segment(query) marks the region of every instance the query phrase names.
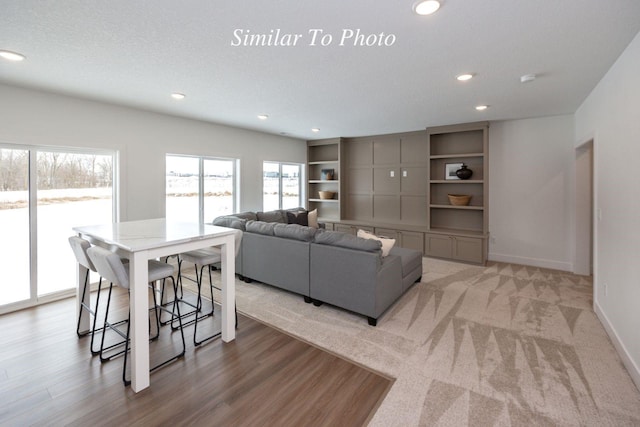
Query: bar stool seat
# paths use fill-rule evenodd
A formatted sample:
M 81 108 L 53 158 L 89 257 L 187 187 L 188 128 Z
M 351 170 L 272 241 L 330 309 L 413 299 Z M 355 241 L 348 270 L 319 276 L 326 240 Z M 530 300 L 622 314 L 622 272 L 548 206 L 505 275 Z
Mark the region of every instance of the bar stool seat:
M 108 358 L 102 358 L 104 347 L 104 332 L 102 337 L 101 354 L 101 360 L 108 360 L 120 354 L 124 354 L 123 372 L 122 377 L 124 384 L 129 385 L 130 381 L 126 379 L 126 372 L 129 344 L 130 322 L 127 322 L 126 335 L 109 322 L 107 317 L 109 308 L 112 287 L 114 285 L 130 290 L 129 271 L 129 265 L 122 262 L 118 255 L 101 247 L 95 246 L 87 249 L 87 254 L 100 275 L 111 282 L 105 317 L 104 330 L 112 329 L 124 339 L 125 349 Z M 153 295 L 154 307 L 150 309 L 155 311 L 154 317 L 159 333 L 151 339 L 157 338 L 160 333 L 160 324 L 158 310 L 164 310 L 177 317 L 179 324 L 182 326 L 179 308 L 175 303 L 173 309 L 169 310 L 157 303 L 155 290 L 153 282 L 170 278 L 176 293 L 176 282 L 173 277 L 174 267 L 167 263 L 150 260 L 148 264 L 148 278 Z M 186 349 L 184 334 L 180 327 L 182 350 L 178 353 L 149 369 L 152 371 L 166 364 L 183 356 Z
M 212 281 L 211 272 L 215 264 L 221 263 L 221 250 L 216 247 L 207 248 L 190 251 L 179 254 L 178 275 L 178 280 L 181 280 L 181 270 L 182 262 L 194 264 L 198 291 L 197 304 L 199 310 L 202 306 L 202 281 L 204 273 L 204 268 L 207 267 L 209 274 L 209 283 L 212 307 L 210 312 L 200 315 L 196 315 L 193 323 L 195 324 L 193 337 L 194 345 L 197 346 L 209 340 L 219 337 L 222 332 L 217 332 L 203 339 L 198 339 L 197 332 L 198 322 L 207 317 L 213 316 L 214 312 L 214 304 L 213 289 L 221 291 L 221 289 L 213 285 Z M 234 230 L 235 256 L 239 251 L 243 234 L 241 230 Z M 235 309 L 235 316 L 236 328 L 238 323 L 237 316 L 237 309 Z M 200 268 L 198 273 L 198 266 Z
M 70 236 L 68 240 L 77 262 L 87 269 L 82 292 L 76 330 L 78 337 L 83 337 L 91 334 L 90 350 L 93 355 L 99 354 L 100 350 L 94 348 L 94 341 L 95 333 L 103 330 L 102 327 L 96 329 L 97 319 L 97 314 L 99 306 L 101 292 L 102 278 L 100 276 L 96 297 L 95 308 L 92 308 L 90 304 L 85 303 L 85 299 L 90 286 L 89 282 L 90 272 L 97 272 L 95 267 L 89 258 L 86 251 L 91 247 L 90 242 L 77 236 Z M 93 322 L 91 328 L 88 332 L 80 333 L 80 325 L 83 312 L 88 312 L 90 316 L 93 316 Z

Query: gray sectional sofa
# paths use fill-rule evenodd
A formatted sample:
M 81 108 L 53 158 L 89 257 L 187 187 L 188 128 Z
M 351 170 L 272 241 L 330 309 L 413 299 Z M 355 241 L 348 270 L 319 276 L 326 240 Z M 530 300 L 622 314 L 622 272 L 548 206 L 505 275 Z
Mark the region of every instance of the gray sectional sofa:
M 379 317 L 422 276 L 422 254 L 418 251 L 394 247 L 386 257 L 382 257 L 381 244 L 378 240 L 363 239 L 349 234 L 310 227 L 295 222 L 305 223 L 307 213 L 303 208 L 264 212 L 247 212 L 216 218 L 212 224 L 244 230 L 241 247 L 236 260 L 236 273 L 247 282 L 254 280 L 290 291 L 303 296 L 306 302 L 312 302 L 316 305 L 326 303 L 367 316 L 370 325 L 375 326 Z

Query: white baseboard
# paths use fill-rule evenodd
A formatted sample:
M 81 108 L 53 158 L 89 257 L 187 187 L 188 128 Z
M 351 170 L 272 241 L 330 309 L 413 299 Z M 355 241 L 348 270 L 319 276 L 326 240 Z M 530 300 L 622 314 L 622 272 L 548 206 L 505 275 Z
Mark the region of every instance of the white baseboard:
M 488 254 L 488 259 L 492 261 L 532 266 L 551 269 L 572 272 L 573 270 L 573 266 L 571 262 L 562 262 L 551 260 L 517 256 L 491 253 Z
M 614 328 L 605 314 L 597 302 L 598 301 L 594 301 L 594 310 L 609 337 L 614 345 L 614 346 L 629 374 L 639 391 L 640 391 L 640 369 L 628 352 L 624 344 L 620 339 Z

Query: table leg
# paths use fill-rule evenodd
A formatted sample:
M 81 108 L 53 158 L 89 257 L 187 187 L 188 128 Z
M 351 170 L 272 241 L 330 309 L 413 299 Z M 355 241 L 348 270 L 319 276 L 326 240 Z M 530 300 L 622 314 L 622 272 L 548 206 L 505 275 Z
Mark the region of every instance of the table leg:
M 222 282 L 221 286 L 222 318 L 222 339 L 225 343 L 235 340 L 235 244 L 233 235 L 226 236 L 225 242 L 221 247 L 221 254 Z
M 131 386 L 134 391 L 138 392 L 146 388 L 150 385 L 149 371 L 149 351 L 148 308 L 148 256 L 142 251 L 133 253 L 130 259 L 130 305 L 131 365 Z

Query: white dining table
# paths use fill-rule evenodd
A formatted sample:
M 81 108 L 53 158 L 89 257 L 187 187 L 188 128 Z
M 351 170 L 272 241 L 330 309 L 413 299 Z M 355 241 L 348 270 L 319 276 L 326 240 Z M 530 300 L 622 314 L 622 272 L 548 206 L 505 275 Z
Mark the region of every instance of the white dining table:
M 221 288 L 222 326 L 222 340 L 227 343 L 235 339 L 235 266 L 234 229 L 198 223 L 176 222 L 162 218 L 87 226 L 73 227 L 77 235 L 88 240 L 93 244 L 112 249 L 121 256 L 129 259 L 130 289 L 131 365 L 131 387 L 136 393 L 150 386 L 149 364 L 148 287 L 148 260 L 155 259 L 188 251 L 214 246 L 221 247 L 222 284 Z M 87 268 L 77 264 L 77 309 L 81 316 L 80 323 L 81 332 L 90 330 L 89 313 L 81 308 L 82 289 Z M 87 292 L 84 303 L 88 305 L 90 296 Z

